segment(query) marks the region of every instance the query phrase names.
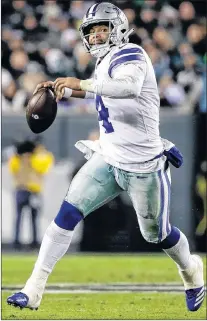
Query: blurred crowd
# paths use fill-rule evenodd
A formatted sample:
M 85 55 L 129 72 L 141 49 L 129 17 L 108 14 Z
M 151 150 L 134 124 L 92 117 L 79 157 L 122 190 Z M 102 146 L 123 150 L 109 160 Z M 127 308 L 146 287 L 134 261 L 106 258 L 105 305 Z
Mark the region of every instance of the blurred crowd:
M 76 1 L 44 0 L 27 1 L 23 0 L 12 1 L 2 0 L 2 109 L 4 113 L 12 111 L 17 113 L 23 111 L 35 87 L 38 83 L 47 79 L 54 80 L 58 77 L 72 76 L 83 79 L 91 77 L 93 73 L 95 61 L 83 48 L 78 29 L 82 19 L 88 8 L 94 3 L 99 1 Z M 112 2 L 124 11 L 127 16 L 131 26 L 135 28 L 135 32 L 131 35 L 130 40 L 135 43 L 142 46 L 148 53 L 153 63 L 158 83 L 161 101 L 161 107 L 186 109 L 193 113 L 199 112 L 206 112 L 206 95 L 204 83 L 206 78 L 206 20 L 205 16 L 206 8 L 205 1 L 135 0 L 130 1 L 118 0 Z M 96 112 L 90 103 L 78 100 L 73 99 L 60 102 L 60 108 L 66 109 L 70 108 L 80 112 Z

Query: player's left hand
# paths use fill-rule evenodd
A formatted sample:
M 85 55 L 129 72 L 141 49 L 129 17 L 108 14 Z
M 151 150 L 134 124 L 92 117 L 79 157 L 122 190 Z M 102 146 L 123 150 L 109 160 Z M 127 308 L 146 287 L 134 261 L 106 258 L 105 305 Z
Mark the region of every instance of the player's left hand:
M 72 77 L 67 77 L 63 78 L 57 78 L 54 82 L 54 89 L 57 100 L 63 99 L 62 98 L 64 94 L 64 88 L 69 88 L 73 90 L 81 90 L 80 85 L 80 79 L 79 79 Z

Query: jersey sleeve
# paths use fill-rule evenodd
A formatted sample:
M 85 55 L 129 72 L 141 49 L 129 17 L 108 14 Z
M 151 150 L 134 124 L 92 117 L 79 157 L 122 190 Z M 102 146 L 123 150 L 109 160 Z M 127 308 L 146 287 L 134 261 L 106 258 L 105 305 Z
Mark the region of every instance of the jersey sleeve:
M 108 72 L 109 76 L 112 77 L 112 73 L 118 66 L 130 63 L 135 63 L 144 62 L 146 61 L 143 50 L 141 48 L 137 47 L 129 47 L 120 50 L 113 55 L 112 56 L 110 60 Z

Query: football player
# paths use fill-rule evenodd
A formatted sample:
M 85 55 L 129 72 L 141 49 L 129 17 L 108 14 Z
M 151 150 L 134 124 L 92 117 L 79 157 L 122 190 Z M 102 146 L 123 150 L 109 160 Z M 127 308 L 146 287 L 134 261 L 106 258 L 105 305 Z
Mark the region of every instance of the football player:
M 80 28 L 80 32 L 84 47 L 93 56 L 97 58 L 94 77 L 86 80 L 82 80 L 70 77 L 57 79 L 53 82 L 45 82 L 38 85 L 36 91 L 43 87 L 53 86 L 58 101 L 63 97 L 89 98 L 94 97 L 100 126 L 100 139 L 94 142 L 90 141 L 80 141 L 76 143 L 76 147 L 86 154 L 88 160 L 73 179 L 66 196 L 57 215 L 46 230 L 37 260 L 32 273 L 21 292 L 16 293 L 7 298 L 8 303 L 21 308 L 28 307 L 32 309 L 38 308 L 40 304 L 47 280 L 57 261 L 61 259 L 67 251 L 70 244 L 75 226 L 94 210 L 116 197 L 122 190 L 127 191 L 136 212 L 142 235 L 146 241 L 155 243 L 175 262 L 184 284 L 187 307 L 191 312 L 199 309 L 204 299 L 203 263 L 200 257 L 190 253 L 189 246 L 186 236 L 176 227 L 170 224 L 169 215 L 171 180 L 169 162 L 178 168 L 182 163 L 182 156 L 176 147 L 171 142 L 161 139 L 159 131 L 159 98 L 156 80 L 152 64 L 147 54 L 142 47 L 129 42 L 130 32 L 127 17 L 119 8 L 110 3 L 103 2 L 92 5 L 85 14 Z

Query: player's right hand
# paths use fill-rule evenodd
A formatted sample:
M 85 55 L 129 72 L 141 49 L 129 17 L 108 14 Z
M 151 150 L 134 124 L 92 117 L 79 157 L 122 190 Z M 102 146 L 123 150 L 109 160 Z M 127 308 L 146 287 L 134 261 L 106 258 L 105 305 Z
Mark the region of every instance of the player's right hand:
M 37 91 L 41 89 L 41 88 L 45 88 L 50 87 L 54 88 L 54 82 L 50 81 L 44 81 L 46 82 L 41 82 L 41 83 L 37 85 L 33 93 L 33 95 L 37 93 Z

